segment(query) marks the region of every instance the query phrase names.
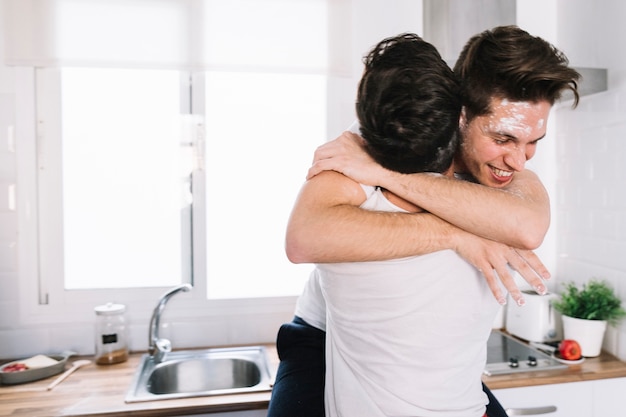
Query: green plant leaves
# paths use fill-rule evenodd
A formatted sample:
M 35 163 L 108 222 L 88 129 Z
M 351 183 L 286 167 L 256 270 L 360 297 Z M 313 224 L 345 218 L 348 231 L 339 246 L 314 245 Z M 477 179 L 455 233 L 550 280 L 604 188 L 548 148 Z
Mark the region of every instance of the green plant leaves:
M 615 324 L 626 315 L 626 311 L 622 308 L 620 299 L 615 295 L 613 291 L 605 282 L 592 279 L 580 289 L 572 282 L 565 284 L 565 289 L 560 295 L 560 299 L 554 301 L 553 305 L 557 311 L 564 315 L 576 318 L 592 320 L 605 320 L 611 324 Z

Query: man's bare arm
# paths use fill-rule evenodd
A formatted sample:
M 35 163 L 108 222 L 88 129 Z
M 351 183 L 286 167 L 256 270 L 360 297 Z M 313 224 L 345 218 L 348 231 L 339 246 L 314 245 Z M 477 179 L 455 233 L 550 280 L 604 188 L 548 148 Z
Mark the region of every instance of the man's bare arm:
M 406 175 L 394 173 L 383 181 L 382 186 L 401 196 L 410 196 L 409 200 L 428 211 L 469 232 L 519 248 L 528 249 L 536 249 L 542 242 L 550 224 L 550 213 L 549 198 L 545 189 L 535 174 L 528 170 L 516 172 L 510 185 L 501 189 L 489 187 L 436 174 L 416 174 Z
M 369 211 L 357 207 L 364 201 L 359 185 L 336 172 L 328 171 L 306 182 L 295 204 L 288 225 L 286 239 L 286 253 L 293 263 L 321 263 L 384 260 L 424 254 L 446 249 L 454 250 L 483 272 L 494 295 L 502 303 L 504 299 L 499 282 L 503 284 L 517 303 L 523 298 L 515 283 L 507 266 L 511 265 L 528 282 L 540 292 L 546 291 L 540 276 L 549 276 L 546 268 L 532 252 L 520 252 L 500 243 L 479 237 L 464 231 L 429 213 L 398 213 Z
M 550 222 L 549 198 L 545 189 L 535 174 L 527 170 L 516 173 L 511 184 L 502 189 L 492 188 L 435 174 L 401 174 L 384 169 L 373 161 L 364 151 L 361 146 L 362 140 L 359 136 L 346 131 L 339 138 L 322 146 L 316 151 L 314 163 L 309 171 L 308 179 L 325 170 L 335 170 L 361 183 L 381 186 L 455 225 L 467 231 L 483 237 L 501 242 L 517 248 L 536 249 L 542 242 Z
M 358 207 L 362 202 L 355 191 L 350 190 L 350 183 L 360 187 L 353 181 L 335 172 L 329 171 L 322 173 L 304 184 L 292 211 L 288 224 L 286 236 L 286 249 L 288 258 L 295 263 L 323 263 L 389 260 L 427 253 L 449 248 L 454 227 L 446 222 L 426 213 L 413 214 L 393 212 L 384 212 L 365 210 Z

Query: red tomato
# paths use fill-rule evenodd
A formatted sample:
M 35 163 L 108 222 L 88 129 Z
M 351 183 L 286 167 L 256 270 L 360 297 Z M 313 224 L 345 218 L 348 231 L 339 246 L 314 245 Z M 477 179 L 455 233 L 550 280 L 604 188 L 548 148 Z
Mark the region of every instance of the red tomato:
M 28 368 L 25 364 L 21 363 L 15 363 L 2 368 L 3 373 L 4 372 L 17 372 L 21 371 L 29 369 Z
M 581 352 L 581 348 L 579 344 L 575 340 L 567 339 L 562 341 L 559 345 L 559 352 L 561 357 L 566 360 L 576 360 L 580 359 L 582 355 Z

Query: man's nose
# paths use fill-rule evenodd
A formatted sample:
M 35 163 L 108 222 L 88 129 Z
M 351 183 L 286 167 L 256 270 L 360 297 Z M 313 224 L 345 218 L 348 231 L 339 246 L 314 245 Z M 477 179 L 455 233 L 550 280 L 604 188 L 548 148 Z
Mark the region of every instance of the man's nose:
M 508 153 L 505 162 L 513 169 L 518 172 L 523 170 L 526 162 L 532 156 L 528 156 L 524 148 L 517 147 Z

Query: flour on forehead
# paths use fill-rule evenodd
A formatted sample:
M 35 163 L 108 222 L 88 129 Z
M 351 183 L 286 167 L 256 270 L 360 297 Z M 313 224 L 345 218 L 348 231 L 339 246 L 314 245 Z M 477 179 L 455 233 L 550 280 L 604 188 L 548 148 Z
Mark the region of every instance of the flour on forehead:
M 524 114 L 517 113 L 509 114 L 512 112 L 506 112 L 510 115 L 507 117 L 498 117 L 494 115 L 490 117 L 490 128 L 492 131 L 507 132 L 522 132 L 527 135 L 532 132 L 532 127 L 525 123 L 524 122 L 526 118 Z
M 527 121 L 530 112 L 535 111 L 531 103 L 523 101 L 510 101 L 507 99 L 503 99 L 500 103 L 502 112 L 507 115 L 503 117 L 498 117 L 492 114 L 491 118 L 490 116 L 492 126 L 502 131 L 521 131 L 525 134 L 531 134 L 533 129 L 533 128 Z M 535 129 L 542 129 L 545 123 L 545 119 L 541 118 L 537 120 Z
M 538 129 L 542 129 L 545 123 L 545 120 L 543 119 L 539 119 L 537 123 L 537 127 Z

